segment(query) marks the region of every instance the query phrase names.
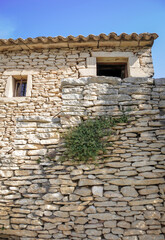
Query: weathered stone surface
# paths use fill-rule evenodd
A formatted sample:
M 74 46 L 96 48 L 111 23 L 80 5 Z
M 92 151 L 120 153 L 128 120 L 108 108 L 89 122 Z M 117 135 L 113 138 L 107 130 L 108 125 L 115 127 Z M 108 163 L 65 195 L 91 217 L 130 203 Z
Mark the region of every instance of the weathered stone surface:
M 144 230 L 148 229 L 147 228 L 145 221 L 142 221 L 139 220 L 132 222 L 132 228 Z
M 89 206 L 85 211 L 85 213 L 96 213 L 96 208 L 93 206 Z
M 116 226 L 116 221 L 105 221 L 104 223 L 104 227 L 109 228 L 115 228 Z
M 144 189 L 139 190 L 139 193 L 142 195 L 146 195 L 156 193 L 159 191 L 157 186 L 151 186 L 153 187 L 148 187 Z
M 91 196 L 91 190 L 89 188 L 85 187 L 82 187 L 76 190 L 75 191 L 74 193 L 81 196 Z
M 151 179 L 147 180 L 149 179 L 145 180 L 147 179 L 142 180 L 126 179 L 122 179 L 110 180 L 109 183 L 112 184 L 121 186 L 128 185 L 145 185 L 143 186 L 147 185 L 151 185 L 164 183 L 164 179 L 163 178 L 159 178 L 157 179 Z
M 118 193 L 119 192 L 109 191 L 105 191 L 104 196 L 108 198 L 122 198 L 123 197 L 122 194 Z
M 75 220 L 75 224 L 83 224 L 83 225 L 87 223 L 88 222 L 88 218 L 84 217 L 79 217 Z
M 22 180 L 22 181 L 17 180 L 19 181 L 13 180 L 15 181 L 7 181 L 3 182 L 6 184 L 4 185 L 15 186 L 20 186 L 25 185 L 29 185 L 32 183 L 29 181 Z
M 33 184 L 29 186 L 28 191 L 30 193 L 46 193 L 46 188 L 41 187 L 40 188 L 38 184 Z
M 107 221 L 110 219 L 115 220 L 122 220 L 123 218 L 119 216 L 109 213 L 99 213 L 97 214 L 89 214 L 89 219 L 95 219 Z
M 139 236 L 139 239 L 142 240 L 149 240 L 147 239 L 154 240 L 164 240 L 164 238 L 163 234 L 158 235 L 154 235 L 146 234 L 143 236 Z
M 128 229 L 124 231 L 124 236 L 128 236 L 139 235 L 137 236 L 142 235 L 143 235 L 146 233 L 142 230 L 130 229 L 128 231 Z
M 89 186 L 102 185 L 103 184 L 102 181 L 97 180 L 85 179 L 80 179 L 79 183 L 77 184 L 80 186 Z
M 7 229 L 3 229 L 5 230 L 0 230 L 0 234 L 6 234 L 8 237 L 8 235 L 11 236 L 9 235 L 14 236 L 18 236 L 23 237 L 21 236 L 28 237 L 36 237 L 37 235 L 38 234 L 34 231 L 24 230 L 19 230 Z
M 63 179 L 50 179 L 50 183 L 56 185 L 65 185 L 72 186 L 76 186 L 76 184 L 72 181 L 68 179 L 67 180 Z
M 53 223 L 60 223 L 60 224 L 64 222 L 68 222 L 69 220 L 69 218 L 65 218 L 55 217 L 54 218 L 42 217 L 41 219 L 46 222 Z
M 32 156 L 37 156 L 35 155 L 39 156 L 42 156 L 46 155 L 47 150 L 45 149 L 41 149 L 37 150 L 32 150 L 28 151 L 27 155 Z
M 63 197 L 63 195 L 62 194 L 58 192 L 59 193 L 49 193 L 45 194 L 42 198 L 47 201 L 60 201 Z
M 122 192 L 123 196 L 128 197 L 137 197 L 138 196 L 138 192 L 134 189 L 136 188 L 130 187 L 125 187 L 121 188 L 121 194 Z
M 94 196 L 97 196 L 102 197 L 103 195 L 103 187 L 101 186 L 93 186 L 92 188 L 92 192 Z
M 163 202 L 163 199 L 157 198 L 156 199 L 146 200 L 133 201 L 129 202 L 130 207 L 131 206 L 134 206 L 139 205 L 137 206 L 142 205 L 151 204 L 155 204 Z
M 4 170 L 0 170 L 0 176 L 6 178 L 12 177 L 13 175 L 13 171 Z
M 60 189 L 61 193 L 65 195 L 65 194 L 69 194 L 73 193 L 74 189 L 74 187 L 61 187 Z
M 93 229 L 88 229 L 88 231 L 87 229 L 85 233 L 88 235 L 96 236 L 100 236 L 101 235 L 101 231 Z
M 85 206 L 77 205 L 72 205 L 68 206 L 64 206 L 60 208 L 60 211 L 80 211 L 84 210 Z
M 119 221 L 117 224 L 117 226 L 125 229 L 126 228 L 127 229 L 128 227 L 128 230 L 131 226 L 132 225 L 128 222 L 124 221 Z
M 109 233 L 110 234 L 104 234 L 105 239 L 119 240 L 120 240 L 120 237 L 117 236 L 113 234 Z
M 25 198 L 27 199 L 23 199 L 17 200 L 16 199 L 15 204 L 24 205 L 33 205 L 34 204 L 34 200 L 32 199 Z
M 160 219 L 160 213 L 157 211 L 145 211 L 144 213 L 144 217 L 147 219 Z

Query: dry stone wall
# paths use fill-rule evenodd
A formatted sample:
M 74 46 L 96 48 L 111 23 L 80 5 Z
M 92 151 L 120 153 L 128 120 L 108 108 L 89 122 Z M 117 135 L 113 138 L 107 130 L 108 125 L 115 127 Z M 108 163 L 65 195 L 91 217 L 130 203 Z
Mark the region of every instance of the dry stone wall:
M 137 78 L 129 78 L 123 79 L 108 77 L 87 77 L 77 79 L 66 76 L 60 83 L 55 77 L 55 73 L 34 75 L 32 97 L 22 100 L 1 98 L 1 157 L 0 174 L 1 178 L 0 185 L 0 239 L 36 240 L 53 239 L 89 239 L 102 240 L 106 239 L 129 240 L 163 240 L 165 232 L 165 210 L 164 205 L 165 191 L 164 170 L 165 150 L 165 130 L 164 126 L 165 120 L 165 79 Z M 107 114 L 114 116 L 120 116 L 124 110 L 129 116 L 129 122 L 125 124 L 119 124 L 113 128 L 114 134 L 108 139 L 113 144 L 108 149 L 102 160 L 98 156 L 98 164 L 91 163 L 87 164 L 78 164 L 68 161 L 62 163 L 58 160 L 65 150 L 60 135 L 70 127 L 78 124 L 81 120 Z M 55 98 L 53 92 L 57 90 Z M 38 91 L 40 86 L 43 91 Z

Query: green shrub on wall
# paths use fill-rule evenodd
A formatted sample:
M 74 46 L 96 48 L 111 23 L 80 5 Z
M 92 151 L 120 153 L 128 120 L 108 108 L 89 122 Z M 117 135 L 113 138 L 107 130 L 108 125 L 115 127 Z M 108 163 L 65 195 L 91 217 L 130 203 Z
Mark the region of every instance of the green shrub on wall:
M 68 131 L 66 135 L 64 137 L 66 150 L 63 156 L 62 160 L 66 160 L 71 159 L 71 160 L 80 162 L 81 161 L 86 162 L 90 160 L 94 160 L 101 150 L 104 154 L 106 150 L 107 143 L 103 137 L 108 136 L 112 133 L 110 129 L 119 123 L 123 123 L 127 122 L 127 116 L 123 114 L 123 116 L 119 118 L 114 118 L 110 116 L 99 117 L 95 119 L 90 119 L 85 121 L 81 123 L 76 127 L 75 127 Z

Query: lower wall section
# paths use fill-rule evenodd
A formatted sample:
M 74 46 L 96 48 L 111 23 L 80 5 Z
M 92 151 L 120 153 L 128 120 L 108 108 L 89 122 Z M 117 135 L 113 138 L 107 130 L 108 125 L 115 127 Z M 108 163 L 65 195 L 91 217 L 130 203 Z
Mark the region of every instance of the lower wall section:
M 97 78 L 85 78 L 77 80 L 69 79 L 62 81 L 62 101 L 61 114 L 52 118 L 28 116 L 15 118 L 16 125 L 11 127 L 15 133 L 15 141 L 12 145 L 13 151 L 7 153 L 1 157 L 0 174 L 1 178 L 0 185 L 0 239 L 21 240 L 69 239 L 78 240 L 164 240 L 165 228 L 165 208 L 164 204 L 165 194 L 165 169 L 164 165 L 165 155 L 164 102 L 164 94 L 165 84 L 163 80 L 158 80 L 153 83 L 151 79 L 124 79 L 122 83 L 120 79 L 99 77 Z M 108 147 L 105 155 L 99 155 L 97 164 L 92 163 L 86 164 L 77 164 L 70 161 L 58 162 L 59 156 L 63 154 L 64 149 L 59 136 L 69 126 L 77 124 L 80 120 L 85 119 L 89 116 L 94 117 L 98 115 L 111 114 L 117 116 L 121 115 L 121 110 L 128 110 L 129 122 L 119 124 L 113 128 L 114 134 L 107 140 L 112 142 L 112 146 Z M 49 159 L 51 154 L 53 158 Z
M 154 155 L 151 159 L 147 156 L 141 156 L 136 154 L 132 157 L 128 157 L 125 161 L 121 161 L 121 158 L 116 156 L 99 163 L 99 166 L 91 165 L 75 165 L 69 162 L 64 165 L 56 164 L 50 167 L 33 165 L 23 165 L 20 170 L 15 170 L 17 177 L 13 177 L 9 180 L 3 178 L 1 193 L 3 196 L 3 202 L 1 198 L 0 221 L 1 227 L 0 231 L 2 240 L 6 233 L 7 236 L 18 236 L 21 240 L 48 239 L 96 239 L 100 240 L 104 239 L 145 240 L 151 239 L 158 240 L 164 239 L 165 228 L 164 199 L 164 194 L 165 186 L 162 171 L 159 164 L 162 160 L 162 156 Z M 124 151 L 124 147 L 119 151 Z

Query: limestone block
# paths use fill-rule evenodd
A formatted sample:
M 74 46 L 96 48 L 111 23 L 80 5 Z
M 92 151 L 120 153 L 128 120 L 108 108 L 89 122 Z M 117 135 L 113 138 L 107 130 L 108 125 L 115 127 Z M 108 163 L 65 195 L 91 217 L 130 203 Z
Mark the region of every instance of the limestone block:
M 64 193 L 64 195 L 73 193 L 74 189 L 74 187 L 61 187 L 60 190 L 63 195 Z
M 66 100 L 64 99 L 69 100 L 78 100 L 83 99 L 83 95 L 81 94 L 64 94 L 62 95 L 62 99 Z
M 55 217 L 54 218 L 42 217 L 41 219 L 46 222 L 51 223 L 59 223 L 60 224 L 65 222 L 69 222 L 69 218 L 65 218 Z
M 3 177 L 8 178 L 13 176 L 13 171 L 5 170 L 0 170 L 0 176 Z
M 81 52 L 80 54 L 80 58 L 86 58 L 90 56 L 89 53 Z
M 142 230 L 132 229 L 128 229 L 124 231 L 124 236 L 129 236 L 136 235 L 140 236 L 138 235 L 144 235 L 145 233 L 146 232 Z
M 56 144 L 60 141 L 57 139 L 44 139 L 46 140 L 41 140 L 41 144 L 46 145 L 51 145 Z
M 130 187 L 125 187 L 121 188 L 121 194 L 122 192 L 123 196 L 128 197 L 137 197 L 138 196 L 138 192 L 134 189 L 136 188 Z
M 85 76 L 83 77 L 87 76 L 85 77 L 92 76 L 96 76 L 96 68 L 94 68 L 90 67 L 92 68 L 79 69 L 80 76 Z
M 158 219 L 159 220 L 161 216 L 159 212 L 157 211 L 145 211 L 144 213 L 144 217 L 147 219 Z
M 25 116 L 17 118 L 17 121 L 20 122 L 47 122 L 45 123 L 49 122 L 48 123 L 52 121 L 53 120 L 49 117 L 37 116 L 29 116 L 31 117 L 27 116 Z
M 110 198 L 122 198 L 123 197 L 122 194 L 118 193 L 120 192 L 109 191 L 105 191 L 104 194 L 105 197 Z
M 161 148 L 162 155 L 163 154 L 165 154 L 165 147 Z
M 90 236 L 90 235 L 95 236 L 101 236 L 101 231 L 93 229 L 89 229 L 85 231 L 86 234 Z
M 164 183 L 164 179 L 163 178 L 160 178 L 156 179 L 151 179 L 147 180 L 149 179 L 145 180 L 146 179 L 142 180 L 128 179 L 118 179 L 110 180 L 109 183 L 112 184 L 121 186 L 128 185 L 145 185 L 143 186 L 148 185 L 152 185 L 157 184 Z
M 38 234 L 34 231 L 26 230 L 20 230 L 16 229 L 18 230 L 8 229 L 3 229 L 5 230 L 0 230 L 0 234 L 6 234 L 7 236 L 9 235 L 14 236 L 18 236 L 23 237 L 21 236 L 28 237 L 36 237 L 37 235 Z
M 75 204 L 75 205 L 64 206 L 60 208 L 60 211 L 65 211 L 69 212 L 78 211 L 83 211 L 85 207 L 85 206 Z
M 60 201 L 63 197 L 64 196 L 60 193 L 58 192 L 56 193 L 49 193 L 45 194 L 42 198 L 47 201 Z
M 155 235 L 151 234 L 153 235 L 147 234 L 146 234 L 142 236 L 139 236 L 139 240 L 149 240 L 147 239 L 154 240 L 164 240 L 164 238 L 163 234 L 157 235 Z
M 106 166 L 113 168 L 121 168 L 130 166 L 131 164 L 127 162 L 109 162 L 111 163 L 106 163 Z
M 129 204 L 131 206 L 148 205 L 146 204 L 155 204 L 163 202 L 163 199 L 157 198 L 153 199 L 145 200 L 134 201 L 130 201 Z
M 165 85 L 165 78 L 157 78 L 159 79 L 154 79 L 155 85 L 158 86 L 158 87 L 163 85 L 164 87 Z
M 22 150 L 15 150 L 14 152 L 13 150 L 12 156 L 17 157 L 22 157 L 26 155 L 26 151 Z
M 98 185 L 102 185 L 103 184 L 102 181 L 98 180 L 84 179 L 80 179 L 79 183 L 77 184 L 80 186 L 91 186 L 92 185 L 93 186 Z
M 15 204 L 24 205 L 33 205 L 34 204 L 34 200 L 33 199 L 23 198 L 25 199 L 20 199 L 15 201 Z
M 96 213 L 96 208 L 93 206 L 89 206 L 85 211 L 85 213 Z
M 131 67 L 130 65 L 130 77 L 151 77 L 152 75 L 152 74 L 144 72 L 142 69 L 143 68 L 135 67 Z
M 86 187 L 81 187 L 83 188 L 80 188 L 76 190 L 75 191 L 74 193 L 81 196 L 91 196 L 91 190 L 90 189 Z
M 30 185 L 27 191 L 29 192 L 27 193 L 45 193 L 46 192 L 46 188 L 41 187 L 40 188 L 38 184 L 33 184 L 31 185 Z
M 115 220 L 113 221 L 105 221 L 104 223 L 104 227 L 109 228 L 115 228 L 116 226 L 116 221 Z
M 76 186 L 76 182 L 75 184 L 72 180 L 66 179 L 68 180 L 62 179 L 50 179 L 49 182 L 50 180 L 50 184 L 57 185 L 65 185 L 72 186 Z
M 145 221 L 142 221 L 138 220 L 133 222 L 132 223 L 131 227 L 137 229 L 145 230 L 149 227 L 147 227 Z
M 46 149 L 40 149 L 38 150 L 29 150 L 27 153 L 27 155 L 32 156 L 42 156 L 46 155 L 47 151 Z
M 96 219 L 106 221 L 110 220 L 108 219 L 115 220 L 123 220 L 123 217 L 109 213 L 97 213 L 95 214 L 91 214 L 87 215 L 89 216 L 89 219 Z
M 9 181 L 4 181 L 4 184 L 10 186 L 20 186 L 25 185 L 29 185 L 32 183 L 30 181 L 22 180 L 23 181 L 19 180 L 21 181 L 17 180 L 11 181 L 13 180 Z
M 113 240 L 120 240 L 121 238 L 116 235 L 115 235 L 111 233 L 107 233 L 109 234 L 104 234 L 104 238 L 108 240 L 110 239 Z
M 94 196 L 97 196 L 102 197 L 103 195 L 103 187 L 101 186 L 93 186 L 92 188 L 92 192 Z
M 87 85 L 88 81 L 88 77 L 82 77 L 78 79 L 70 78 L 61 79 L 61 85 L 62 87 L 69 86 L 69 85 L 72 86 L 83 86 Z
M 103 76 L 95 76 L 97 75 L 94 76 L 89 78 L 89 84 L 92 83 L 97 83 L 101 84 L 106 83 L 113 85 L 121 85 L 121 79 L 117 77 L 113 77 L 109 76 L 111 77 L 107 76 L 109 77 Z
M 127 237 L 123 237 L 123 240 L 138 240 L 137 236 L 131 236 L 129 237 L 128 235 Z
M 88 222 L 88 218 L 84 217 L 79 217 L 75 220 L 75 224 L 82 224 L 83 225 L 87 223 Z
M 161 108 L 165 108 L 165 100 L 161 100 L 159 103 L 159 107 Z
M 69 213 L 67 212 L 56 211 L 55 213 L 54 211 L 54 214 L 55 216 L 64 218 L 69 217 Z
M 62 231 L 67 231 L 71 229 L 71 226 L 69 226 L 62 224 L 64 225 L 60 225 L 59 224 L 58 229 Z
M 75 176 L 80 175 L 84 174 L 82 173 L 84 172 L 80 169 L 76 169 L 74 170 L 69 174 Z
M 129 222 L 123 221 L 119 221 L 117 224 L 118 227 L 124 228 L 128 229 L 126 228 L 130 229 L 131 225 Z
M 87 68 L 96 68 L 96 57 L 87 57 L 86 60 Z

